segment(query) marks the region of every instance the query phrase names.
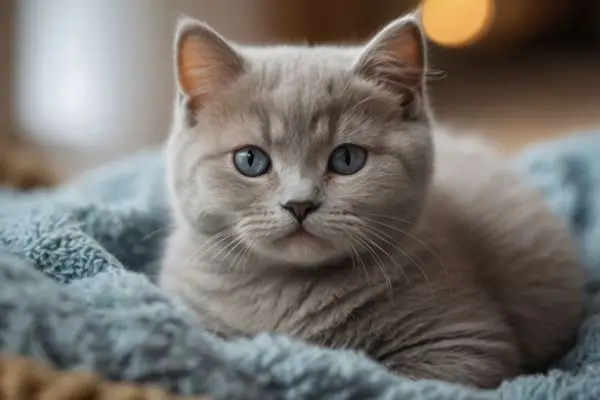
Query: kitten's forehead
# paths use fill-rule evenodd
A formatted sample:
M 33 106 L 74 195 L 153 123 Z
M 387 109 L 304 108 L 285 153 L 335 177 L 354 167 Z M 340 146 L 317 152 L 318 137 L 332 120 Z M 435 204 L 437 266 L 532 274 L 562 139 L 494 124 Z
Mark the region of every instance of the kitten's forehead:
M 292 164 L 299 157 L 305 164 L 320 159 L 343 140 L 372 146 L 383 140 L 382 126 L 374 126 L 385 124 L 390 114 L 398 113 L 397 98 L 376 85 L 358 76 L 353 69 L 354 62 L 361 49 L 337 47 L 326 48 L 278 47 L 274 49 L 244 49 L 249 68 L 214 111 L 212 121 L 220 121 L 223 127 L 236 128 L 225 130 L 233 134 L 222 136 L 222 129 L 211 129 L 225 147 L 238 147 L 242 145 L 254 144 L 276 152 Z M 351 129 L 360 126 L 364 129 Z
M 291 46 L 278 46 L 274 47 L 263 48 L 255 47 L 245 47 L 239 50 L 248 60 L 252 60 L 253 66 L 257 66 L 262 70 L 272 75 L 278 75 L 281 73 L 288 75 L 293 73 L 304 75 L 308 72 L 317 74 L 321 73 L 325 73 L 337 70 L 346 70 L 351 68 L 361 51 L 359 47 L 323 46 L 313 47 Z
M 254 113 L 259 115 L 265 127 L 266 140 L 276 146 L 281 141 L 288 148 L 295 145 L 306 146 L 322 145 L 329 141 L 341 109 L 340 94 L 347 85 L 352 76 L 351 71 L 353 56 L 353 49 L 339 48 L 330 48 L 277 47 L 268 49 L 249 49 L 248 59 L 252 60 L 251 68 L 248 75 L 249 83 L 257 91 L 253 105 Z
M 336 84 L 341 85 L 351 74 L 352 66 L 358 50 L 352 48 L 296 47 L 285 46 L 266 49 L 258 48 L 245 49 L 246 59 L 250 61 L 249 74 L 256 85 L 265 90 L 277 91 L 285 95 L 290 91 L 296 91 L 296 97 L 302 95 L 307 100 L 313 99 L 314 93 L 327 87 L 333 88 Z

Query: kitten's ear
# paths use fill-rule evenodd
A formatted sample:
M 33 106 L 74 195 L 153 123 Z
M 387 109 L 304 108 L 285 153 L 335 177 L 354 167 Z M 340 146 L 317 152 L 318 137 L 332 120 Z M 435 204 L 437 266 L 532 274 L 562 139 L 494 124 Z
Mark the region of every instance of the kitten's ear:
M 419 23 L 419 13 L 414 13 L 407 16 L 402 17 L 390 23 L 384 28 L 366 45 L 365 49 L 357 61 L 355 67 L 357 72 L 368 79 L 373 80 L 409 101 L 413 94 L 420 91 L 423 85 L 426 68 L 426 42 Z
M 244 70 L 244 63 L 242 57 L 229 45 L 227 41 L 206 24 L 184 17 L 179 20 L 175 41 L 175 60 L 176 78 L 179 90 L 188 100 L 189 107 L 193 110 L 201 109 L 210 99 L 234 81 Z

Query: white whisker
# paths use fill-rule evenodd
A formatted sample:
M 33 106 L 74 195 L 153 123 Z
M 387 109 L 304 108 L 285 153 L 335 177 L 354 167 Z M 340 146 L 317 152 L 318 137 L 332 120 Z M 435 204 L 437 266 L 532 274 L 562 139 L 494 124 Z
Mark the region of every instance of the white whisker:
M 356 260 L 360 263 L 361 267 L 365 274 L 365 278 L 367 283 L 369 284 L 370 282 L 370 277 L 368 271 L 364 262 L 360 256 L 360 254 L 356 248 L 353 243 L 354 241 L 350 235 L 349 236 L 347 232 L 341 230 L 341 233 L 349 239 L 348 246 L 349 246 L 352 253 L 351 255 L 353 264 L 351 268 L 355 268 L 355 258 L 356 256 Z
M 370 223 L 376 224 L 394 231 L 398 233 L 415 241 L 423 247 L 427 251 L 434 256 L 437 262 L 444 273 L 448 275 L 449 273 L 444 263 L 437 253 L 430 247 L 420 239 L 415 236 L 409 232 L 395 226 L 390 225 L 377 220 L 365 217 L 361 218 Z M 383 215 L 379 217 L 387 217 Z M 393 217 L 389 217 L 390 219 L 394 219 Z
M 383 262 L 377 253 L 372 247 L 370 242 L 356 233 L 351 233 L 351 231 L 345 232 L 350 235 L 362 245 L 374 258 L 374 260 L 384 279 L 387 287 L 390 298 L 394 297 L 393 296 L 393 288 L 392 283 L 390 278 L 386 272 Z
M 393 241 L 393 238 L 386 234 L 382 231 L 370 226 L 363 226 L 363 228 L 367 229 L 381 240 L 389 245 L 393 247 L 398 251 L 412 263 L 419 271 L 425 280 L 430 289 L 430 292 L 433 293 L 433 287 L 423 267 L 424 265 L 420 261 L 416 259 L 409 253 L 405 251 L 401 248 L 400 244 Z M 400 270 L 403 274 L 405 276 L 404 270 L 400 263 L 395 259 L 386 251 L 382 250 L 390 259 Z
M 171 224 L 164 227 L 163 227 L 151 232 L 142 238 L 141 241 L 145 241 L 154 236 L 158 234 L 174 228 L 177 226 L 173 224 Z
M 206 252 L 222 242 L 228 238 L 228 234 L 226 231 L 222 231 L 208 238 L 200 247 L 196 249 L 190 257 L 188 261 L 193 265 L 198 262 L 200 257 L 204 255 Z

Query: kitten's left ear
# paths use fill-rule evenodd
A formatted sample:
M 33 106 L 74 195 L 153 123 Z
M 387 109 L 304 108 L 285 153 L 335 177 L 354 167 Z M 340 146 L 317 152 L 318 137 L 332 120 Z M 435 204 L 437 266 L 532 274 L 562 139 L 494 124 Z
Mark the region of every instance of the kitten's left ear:
M 407 16 L 402 17 L 390 23 L 384 28 L 366 45 L 365 49 L 355 64 L 356 71 L 361 75 L 380 84 L 393 92 L 404 98 L 403 102 L 411 100 L 414 94 L 419 92 L 423 89 L 426 66 L 426 41 L 419 24 L 419 16 L 417 12 Z

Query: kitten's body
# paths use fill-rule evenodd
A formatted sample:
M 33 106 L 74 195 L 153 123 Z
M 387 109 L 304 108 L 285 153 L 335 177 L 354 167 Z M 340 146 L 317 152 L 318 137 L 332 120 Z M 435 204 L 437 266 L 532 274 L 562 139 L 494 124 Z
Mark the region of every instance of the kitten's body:
M 329 347 L 360 349 L 397 371 L 415 378 L 434 378 L 489 387 L 524 370 L 539 368 L 559 354 L 575 333 L 582 311 L 581 271 L 566 228 L 547 209 L 542 200 L 505 167 L 504 160 L 489 147 L 470 139 L 455 137 L 432 127 L 425 103 L 417 106 L 398 123 L 398 133 L 387 135 L 392 117 L 380 119 L 386 128 L 361 120 L 365 127 L 357 139 L 374 148 L 391 148 L 390 154 L 374 151 L 363 178 L 326 178 L 322 208 L 305 223 L 310 232 L 331 242 L 332 251 L 304 236 L 265 249 L 259 246 L 284 225 L 263 197 L 273 181 L 252 181 L 264 186 L 257 190 L 210 163 L 215 149 L 230 148 L 260 140 L 253 136 L 240 138 L 222 133 L 251 127 L 254 121 L 247 112 L 238 113 L 235 101 L 269 97 L 273 116 L 282 111 L 283 124 L 291 119 L 301 126 L 320 106 L 319 87 L 335 99 L 339 79 L 347 79 L 338 71 L 360 56 L 362 49 L 284 49 L 276 50 L 237 50 L 259 67 L 253 72 L 269 82 L 258 97 L 250 93 L 258 88 L 251 81 L 238 83 L 236 95 L 203 112 L 194 124 L 184 106 L 178 104 L 169 162 L 177 224 L 168 245 L 160 284 L 185 299 L 212 330 L 226 334 L 277 331 Z M 270 154 L 286 167 L 278 171 L 277 186 L 292 185 L 296 189 L 319 176 L 319 148 L 315 146 L 319 129 L 330 126 L 331 114 L 323 124 L 315 123 L 313 132 L 301 132 L 295 137 L 285 129 L 279 133 L 288 143 Z M 374 87 L 361 98 L 361 83 L 354 87 L 357 98 L 348 101 L 337 124 L 350 127 L 360 117 L 353 111 L 382 94 Z M 260 126 L 272 129 L 270 143 L 277 142 L 277 118 Z M 371 104 L 368 113 L 385 113 L 386 104 Z M 300 181 L 292 169 L 304 170 Z M 262 116 L 259 103 L 251 111 Z M 396 148 L 402 150 L 402 156 L 393 158 Z M 255 239 L 239 226 L 244 223 Z M 304 82 L 304 87 L 297 88 L 294 81 Z M 206 137 L 196 137 L 204 129 Z

